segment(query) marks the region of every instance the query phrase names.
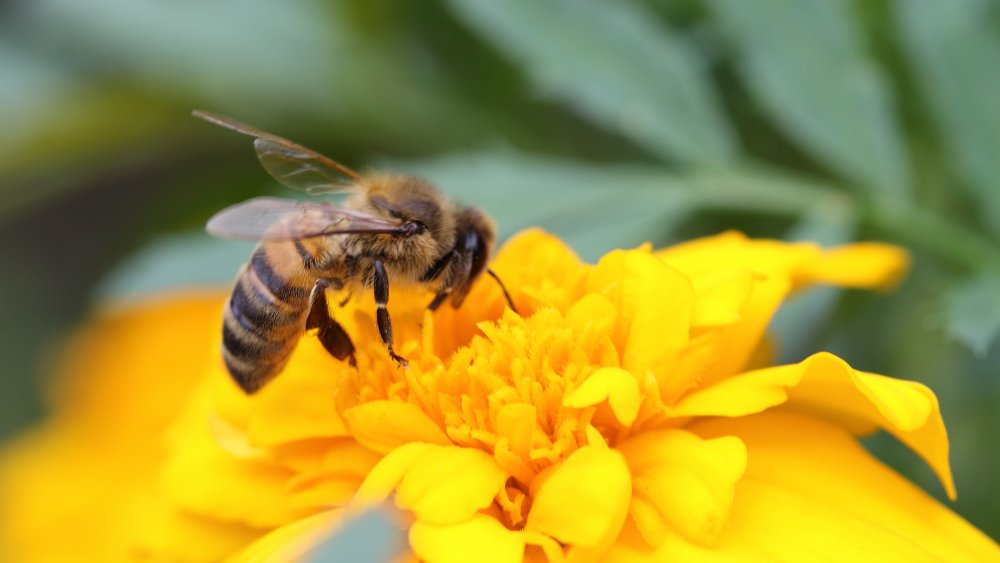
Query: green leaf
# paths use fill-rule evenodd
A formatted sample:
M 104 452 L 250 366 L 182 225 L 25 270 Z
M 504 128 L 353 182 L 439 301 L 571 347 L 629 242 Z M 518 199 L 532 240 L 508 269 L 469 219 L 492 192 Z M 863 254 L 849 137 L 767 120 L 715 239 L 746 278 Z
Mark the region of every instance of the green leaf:
M 724 29 L 736 48 L 740 70 L 751 92 L 779 127 L 832 169 L 863 188 L 877 190 L 896 197 L 903 197 L 908 191 L 909 172 L 889 90 L 884 75 L 868 54 L 847 2 L 831 0 L 774 0 L 767 2 L 747 2 L 743 0 L 713 0 L 711 4 Z
M 448 0 L 457 15 L 521 65 L 544 96 L 563 101 L 591 120 L 628 138 L 656 154 L 688 164 L 711 165 L 730 163 L 736 156 L 734 136 L 723 116 L 702 60 L 689 46 L 656 22 L 655 16 L 629 1 L 571 0 L 538 1 Z
M 981 204 L 980 212 L 995 233 L 1000 234 L 1000 107 L 1000 35 L 996 24 L 996 4 L 975 0 L 908 0 L 896 3 L 896 14 L 901 35 L 920 86 L 929 103 L 930 109 L 947 141 L 945 148 L 949 157 L 971 191 Z
M 1000 269 L 985 272 L 951 289 L 945 297 L 946 328 L 949 334 L 957 341 L 967 346 L 979 357 L 984 357 L 1000 332 Z
M 328 54 L 336 51 L 341 33 L 326 7 L 315 1 L 294 2 L 288 5 L 262 1 L 221 0 L 200 4 L 195 12 L 189 4 L 167 2 L 131 2 L 127 0 L 92 0 L 85 4 L 58 0 L 39 0 L 25 4 L 14 14 L 22 20 L 17 23 L 52 53 L 121 75 L 126 73 L 167 94 L 186 94 L 193 91 L 205 104 L 241 107 L 250 113 L 256 105 L 273 105 L 275 100 L 305 104 L 312 109 L 332 107 L 337 97 L 329 95 L 337 84 L 338 69 L 330 60 Z

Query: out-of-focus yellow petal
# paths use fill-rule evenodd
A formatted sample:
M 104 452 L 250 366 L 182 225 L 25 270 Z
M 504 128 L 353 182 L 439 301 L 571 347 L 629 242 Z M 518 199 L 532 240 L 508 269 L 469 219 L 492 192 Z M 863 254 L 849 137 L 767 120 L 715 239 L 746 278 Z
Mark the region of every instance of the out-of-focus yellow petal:
M 872 243 L 861 243 L 825 250 L 812 243 L 787 243 L 782 241 L 749 239 L 740 233 L 728 232 L 720 235 L 698 239 L 670 247 L 656 253 L 657 257 L 690 277 L 696 288 L 709 287 L 718 280 L 733 276 L 752 274 L 753 286 L 739 313 L 740 320 L 727 326 L 721 350 L 705 382 L 710 383 L 745 370 L 776 310 L 789 293 L 816 283 L 826 283 L 856 287 L 888 287 L 898 280 L 908 265 L 906 253 L 896 247 Z
M 432 524 L 451 524 L 465 520 L 479 510 L 489 506 L 503 485 L 507 476 L 499 467 L 493 457 L 481 450 L 457 447 L 433 447 L 417 458 L 402 478 L 396 490 L 396 502 L 399 507 L 413 512 L 418 520 Z
M 543 477 L 539 477 L 542 481 L 534 495 L 534 500 L 525 529 L 554 537 L 563 543 L 586 547 L 601 546 L 615 537 L 623 524 L 627 513 L 632 491 L 629 469 L 622 455 L 615 450 L 592 446 L 585 446 L 577 450 Z
M 432 563 L 467 563 L 471 561 L 487 563 L 519 563 L 524 556 L 525 538 L 523 533 L 509 530 L 494 518 L 483 514 L 477 514 L 461 522 L 444 525 L 436 525 L 421 521 L 415 522 L 410 531 L 410 544 L 416 555 L 422 560 Z
M 647 542 L 655 544 L 662 540 L 663 529 L 652 519 L 657 516 L 692 542 L 708 545 L 716 542 L 726 523 L 733 500 L 734 487 L 746 468 L 747 454 L 744 444 L 737 438 L 730 436 L 706 440 L 683 430 L 664 430 L 643 433 L 629 439 L 615 447 L 624 455 L 633 475 L 633 506 L 631 510 Z
M 168 426 L 192 389 L 218 354 L 220 322 L 226 295 L 220 292 L 200 292 L 169 295 L 141 303 L 111 307 L 99 312 L 96 319 L 70 341 L 57 366 L 55 384 L 50 390 L 55 422 L 65 421 L 67 426 L 82 434 L 87 433 L 93 446 L 117 452 L 121 443 L 155 445 L 150 439 Z
M 148 501 L 130 515 L 132 530 L 130 540 L 133 545 L 120 555 L 128 556 L 128 560 L 134 561 L 138 555 L 153 560 L 163 560 L 190 563 L 209 563 L 218 561 L 242 549 L 261 536 L 263 530 L 238 523 L 222 521 L 209 517 L 205 517 L 179 510 L 162 498 L 150 496 Z M 56 561 L 70 562 L 75 559 L 63 558 Z M 97 559 L 93 561 L 114 561 L 111 559 Z
M 689 340 L 691 319 L 693 312 L 693 292 L 689 279 L 647 253 L 638 251 L 614 251 L 603 257 L 592 271 L 588 280 L 588 291 L 604 294 L 618 309 L 618 319 L 613 338 L 622 354 L 621 366 L 639 375 L 649 370 L 658 375 L 664 375 L 679 349 Z
M 615 416 L 622 425 L 629 426 L 635 421 L 641 401 L 640 391 L 638 382 L 633 374 L 625 369 L 619 368 L 606 367 L 597 369 L 584 380 L 581 385 L 567 395 L 562 401 L 565 406 L 576 408 L 582 408 L 595 405 L 603 401 L 607 400 Z
M 857 243 L 825 251 L 821 258 L 804 264 L 795 274 L 796 287 L 816 283 L 824 283 L 847 287 L 889 289 L 896 285 L 909 269 L 909 256 L 901 247 L 878 243 Z
M 365 403 L 346 409 L 342 414 L 345 423 L 354 437 L 365 446 L 377 452 L 388 453 L 401 445 L 413 442 L 431 443 L 445 445 L 452 444 L 443 430 L 429 418 L 425 412 L 415 405 L 397 401 L 379 400 Z
M 88 561 L 113 562 L 131 560 L 143 517 L 148 513 L 149 493 L 157 480 L 164 433 L 208 364 L 217 353 L 219 319 L 225 299 L 223 292 L 200 292 L 167 296 L 126 307 L 116 307 L 101 311 L 89 326 L 75 335 L 59 359 L 50 396 L 56 412 L 45 425 L 5 445 L 0 460 L 0 560 L 26 563 Z M 222 526 L 216 529 L 218 542 L 237 546 L 251 538 L 245 528 Z
M 255 395 L 247 432 L 251 444 L 266 447 L 310 438 L 346 436 L 347 431 L 334 406 L 338 368 L 347 369 L 333 359 L 316 338 L 304 338 L 297 348 L 288 368 Z
M 344 520 L 344 510 L 336 509 L 313 515 L 276 529 L 256 541 L 234 556 L 227 559 L 226 563 L 297 563 L 309 560 L 309 553 L 333 535 Z
M 263 528 L 282 525 L 301 515 L 289 507 L 285 493 L 286 483 L 292 475 L 287 469 L 265 459 L 237 457 L 219 445 L 199 409 L 195 409 L 181 421 L 173 433 L 180 446 L 172 448 L 163 466 L 162 483 L 168 497 L 179 507 L 203 515 Z

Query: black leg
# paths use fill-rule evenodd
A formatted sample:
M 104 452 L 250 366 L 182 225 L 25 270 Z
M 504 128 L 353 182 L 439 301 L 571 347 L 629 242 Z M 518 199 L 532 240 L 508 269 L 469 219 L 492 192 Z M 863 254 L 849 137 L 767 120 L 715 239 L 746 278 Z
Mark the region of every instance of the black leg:
M 307 330 L 318 329 L 317 336 L 326 350 L 337 359 L 342 361 L 347 360 L 351 366 L 356 367 L 355 348 L 349 336 L 340 324 L 330 316 L 326 294 L 327 287 L 334 286 L 329 280 L 319 280 L 313 290 L 312 302 L 306 325 Z
M 515 306 L 509 293 L 507 289 L 502 281 L 498 275 L 491 269 L 486 269 L 487 273 L 498 283 L 507 302 L 510 309 L 516 314 L 520 314 Z
M 408 363 L 406 359 L 396 354 L 393 347 L 393 336 L 391 320 L 387 309 L 387 305 L 389 294 L 389 283 L 388 276 L 382 261 L 377 259 L 374 263 L 374 272 L 373 279 L 374 295 L 377 308 L 377 322 L 380 334 L 383 341 L 387 346 L 390 357 L 397 361 L 400 366 L 407 367 Z

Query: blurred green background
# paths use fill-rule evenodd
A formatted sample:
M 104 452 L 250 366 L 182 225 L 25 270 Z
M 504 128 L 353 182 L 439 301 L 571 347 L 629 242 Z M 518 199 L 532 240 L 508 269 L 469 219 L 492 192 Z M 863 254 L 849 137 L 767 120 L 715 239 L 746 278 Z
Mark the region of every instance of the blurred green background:
M 995 337 L 1000 329 L 1000 3 L 986 0 L 817 0 L 441 1 L 25 0 L 0 4 L 0 332 L 5 369 L 0 378 L 0 439 L 24 427 L 43 413 L 39 390 L 60 339 L 99 301 L 170 287 L 228 283 L 249 252 L 244 244 L 210 240 L 200 229 L 213 211 L 255 194 L 284 192 L 259 168 L 247 139 L 188 117 L 194 107 L 224 113 L 313 147 L 358 168 L 377 166 L 425 175 L 465 201 L 481 204 L 498 219 L 504 237 L 526 226 L 541 225 L 566 238 L 588 260 L 610 249 L 650 240 L 660 245 L 736 227 L 753 236 L 816 240 L 829 244 L 875 239 L 899 243 L 913 252 L 914 268 L 901 290 L 889 296 L 824 289 L 793 301 L 774 322 L 782 361 L 794 361 L 820 349 L 832 350 L 861 369 L 922 381 L 937 391 L 950 435 L 959 495 L 956 509 L 993 537 L 1000 536 L 1000 375 Z M 920 460 L 890 439 L 875 437 L 866 442 L 882 458 L 941 498 L 943 490 Z

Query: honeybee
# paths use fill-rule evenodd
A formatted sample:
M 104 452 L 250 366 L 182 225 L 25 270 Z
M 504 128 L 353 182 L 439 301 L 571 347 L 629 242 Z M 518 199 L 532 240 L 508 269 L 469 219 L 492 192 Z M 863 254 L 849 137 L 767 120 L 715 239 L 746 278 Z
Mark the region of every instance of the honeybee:
M 209 220 L 206 231 L 217 237 L 260 241 L 248 262 L 240 270 L 223 319 L 223 359 L 232 378 L 247 393 L 255 393 L 282 370 L 303 332 L 315 329 L 322 345 L 336 358 L 356 366 L 354 345 L 347 333 L 329 313 L 327 288 L 352 291 L 370 288 L 375 294 L 377 328 L 391 358 L 404 368 L 408 361 L 394 351 L 393 330 L 388 307 L 390 284 L 422 284 L 436 292 L 428 307 L 433 311 L 447 299 L 453 307 L 460 307 L 474 282 L 486 271 L 499 283 L 512 310 L 510 295 L 486 264 L 496 241 L 495 223 L 478 208 L 454 204 L 429 182 L 415 177 L 384 173 L 359 173 L 304 146 L 217 114 L 194 110 L 193 116 L 254 138 L 254 148 L 265 170 L 284 185 L 313 194 L 344 192 L 350 194 L 342 206 L 265 197 L 254 198 L 222 210 Z

